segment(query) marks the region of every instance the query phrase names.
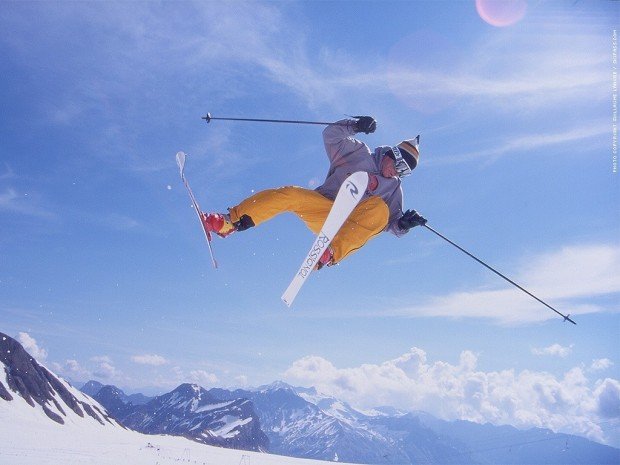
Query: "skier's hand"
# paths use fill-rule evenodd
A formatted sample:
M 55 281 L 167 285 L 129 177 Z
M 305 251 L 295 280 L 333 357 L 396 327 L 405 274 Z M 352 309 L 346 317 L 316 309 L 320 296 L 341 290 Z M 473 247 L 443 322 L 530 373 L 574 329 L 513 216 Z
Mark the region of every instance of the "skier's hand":
M 399 227 L 403 230 L 408 230 L 416 226 L 422 226 L 426 224 L 427 220 L 423 217 L 415 210 L 407 210 L 403 215 L 398 221 Z
M 367 134 L 375 132 L 377 124 L 375 119 L 370 116 L 356 116 L 357 120 L 355 124 L 355 132 L 358 133 L 363 132 Z

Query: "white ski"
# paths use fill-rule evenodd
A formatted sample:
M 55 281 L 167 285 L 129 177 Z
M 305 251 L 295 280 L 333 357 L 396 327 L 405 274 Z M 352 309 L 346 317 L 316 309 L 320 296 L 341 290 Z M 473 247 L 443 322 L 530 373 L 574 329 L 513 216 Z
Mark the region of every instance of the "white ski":
M 200 208 L 198 204 L 186 178 L 184 174 L 184 169 L 186 157 L 186 153 L 179 151 L 176 155 L 177 164 L 179 168 L 181 178 L 184 184 L 187 189 L 191 199 L 193 207 L 197 215 L 203 230 L 205 237 L 207 241 L 208 248 L 212 262 L 214 268 L 218 268 L 217 262 L 214 256 L 211 244 L 212 238 L 210 232 L 206 230 L 200 218 L 201 212 Z
M 333 205 L 320 232 L 294 278 L 284 293 L 281 297 L 285 304 L 290 307 L 302 286 L 323 253 L 361 199 L 366 191 L 369 179 L 367 173 L 359 171 L 352 174 L 345 180 L 339 190 Z

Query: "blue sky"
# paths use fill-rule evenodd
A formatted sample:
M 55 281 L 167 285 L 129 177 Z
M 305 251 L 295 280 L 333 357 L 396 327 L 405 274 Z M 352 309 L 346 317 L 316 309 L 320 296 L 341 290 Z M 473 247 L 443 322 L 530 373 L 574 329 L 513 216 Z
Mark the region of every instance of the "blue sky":
M 363 408 L 387 402 L 449 418 L 546 427 L 620 445 L 616 429 L 620 415 L 619 351 L 620 231 L 618 176 L 612 161 L 612 49 L 619 5 L 613 2 L 530 2 L 516 23 L 499 28 L 482 19 L 475 2 L 368 2 L 104 2 L 5 2 L 0 13 L 0 100 L 3 110 L 0 120 L 0 330 L 20 338 L 46 364 L 72 380 L 96 379 L 132 391 L 161 393 L 186 380 L 210 386 L 249 386 L 284 379 L 294 384 L 316 385 Z M 419 229 L 400 239 L 383 234 L 340 265 L 312 275 L 290 311 L 279 299 L 314 238 L 293 215 L 284 215 L 251 231 L 213 242 L 221 268 L 214 270 L 173 158 L 179 149 L 189 154 L 185 172 L 203 208 L 221 212 L 257 190 L 284 185 L 319 186 L 328 167 L 319 127 L 201 121 L 208 111 L 215 116 L 337 120 L 348 114 L 370 114 L 379 121 L 376 133 L 361 138 L 370 146 L 393 144 L 421 133 L 421 164 L 404 183 L 406 208 L 417 208 L 434 227 L 578 321 L 574 327 L 430 233 Z

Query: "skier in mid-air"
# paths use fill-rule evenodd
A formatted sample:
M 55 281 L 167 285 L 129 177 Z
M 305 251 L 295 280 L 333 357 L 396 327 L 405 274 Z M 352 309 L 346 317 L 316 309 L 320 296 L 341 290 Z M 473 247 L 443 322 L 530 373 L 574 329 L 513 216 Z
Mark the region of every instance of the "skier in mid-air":
M 400 237 L 413 227 L 426 224 L 426 220 L 414 210 L 403 211 L 403 197 L 400 178 L 407 176 L 417 167 L 419 156 L 419 137 L 401 142 L 395 146 L 379 146 L 372 152 L 366 144 L 353 137 L 357 133 L 373 133 L 376 129 L 376 120 L 369 116 L 362 116 L 352 119 L 345 119 L 329 125 L 323 130 L 323 138 L 330 165 L 325 182 L 314 190 L 293 186 L 289 186 L 261 191 L 244 200 L 236 206 L 229 209 L 229 213 L 201 213 L 201 219 L 206 230 L 225 238 L 236 231 L 243 231 L 260 224 L 283 212 L 292 212 L 300 218 L 313 233 L 318 234 L 332 206 L 341 185 L 348 176 L 357 171 L 367 172 L 369 176 L 368 188 L 361 201 L 353 211 L 317 263 L 317 269 L 333 265 L 360 248 L 370 239 L 381 232 L 388 231 Z

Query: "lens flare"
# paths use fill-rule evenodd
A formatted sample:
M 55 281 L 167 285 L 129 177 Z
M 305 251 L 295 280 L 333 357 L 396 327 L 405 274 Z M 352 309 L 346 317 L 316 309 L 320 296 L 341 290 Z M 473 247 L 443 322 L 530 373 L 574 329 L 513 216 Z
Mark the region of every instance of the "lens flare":
M 512 25 L 520 21 L 525 16 L 527 5 L 526 0 L 476 0 L 475 2 L 477 11 L 480 17 L 487 23 L 496 27 L 504 27 Z

